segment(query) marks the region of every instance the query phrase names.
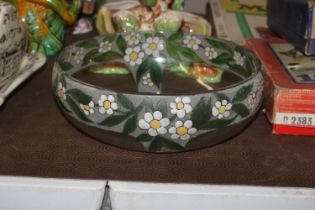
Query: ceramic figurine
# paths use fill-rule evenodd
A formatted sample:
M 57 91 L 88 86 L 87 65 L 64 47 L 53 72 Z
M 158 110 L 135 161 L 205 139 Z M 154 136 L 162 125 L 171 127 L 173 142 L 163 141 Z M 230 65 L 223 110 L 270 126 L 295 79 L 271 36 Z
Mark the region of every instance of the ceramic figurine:
M 203 148 L 217 144 L 224 141 L 240 132 L 253 119 L 261 104 L 263 97 L 263 76 L 261 64 L 252 52 L 245 48 L 234 43 L 209 36 L 201 36 L 188 33 L 177 32 L 173 33 L 165 32 L 130 32 L 112 34 L 92 38 L 78 42 L 66 47 L 57 59 L 53 71 L 53 89 L 56 100 L 61 109 L 74 125 L 105 143 L 128 149 L 150 152 L 177 152 Z
M 161 10 L 165 10 L 169 8 L 174 10 L 183 11 L 184 9 L 184 0 L 140 0 L 141 4 L 151 7 L 157 6 L 158 5 L 162 8 L 164 8 Z
M 211 35 L 211 26 L 209 22 L 202 17 L 185 12 L 169 9 L 168 4 L 173 1 L 152 0 L 142 1 L 140 2 L 127 0 L 125 1 L 107 3 L 103 5 L 97 14 L 96 23 L 96 27 L 100 35 L 103 35 L 115 32 L 124 32 L 147 31 L 157 31 L 178 32 L 176 31 L 185 32 L 191 32 L 200 35 Z M 182 1 L 174 1 L 173 4 L 178 4 Z
M 93 27 L 90 21 L 88 20 L 90 19 L 84 18 L 80 18 L 77 22 L 77 24 L 72 34 L 84 34 L 92 31 L 93 29 Z
M 73 0 L 71 4 L 64 0 L 8 0 L 16 6 L 18 13 L 27 26 L 30 37 L 30 50 L 33 52 L 40 52 L 45 54 L 49 56 L 54 55 L 62 49 L 63 45 L 65 31 L 65 26 L 72 25 L 75 21 L 79 11 L 81 7 L 81 0 Z
M 0 1 L 0 69 L 0 106 L 2 105 L 6 97 L 22 82 L 30 75 L 37 70 L 44 64 L 46 60 L 44 55 L 38 54 L 29 54 L 26 52 L 27 48 L 28 40 L 27 32 L 23 23 L 19 18 L 16 10 L 14 6 L 7 2 Z

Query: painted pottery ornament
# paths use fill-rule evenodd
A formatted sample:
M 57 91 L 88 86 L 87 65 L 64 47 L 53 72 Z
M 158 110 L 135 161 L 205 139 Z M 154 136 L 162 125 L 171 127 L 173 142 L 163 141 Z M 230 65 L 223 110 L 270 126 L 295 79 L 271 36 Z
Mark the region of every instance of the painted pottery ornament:
M 259 108 L 262 101 L 263 87 L 263 78 L 260 62 L 251 51 L 234 43 L 207 36 L 193 35 L 189 33 L 143 32 L 130 32 L 106 35 L 81 41 L 66 47 L 57 59 L 53 71 L 53 88 L 55 97 L 61 109 L 73 123 L 85 132 L 106 143 L 128 149 L 141 151 L 156 152 L 176 152 L 202 148 L 214 145 L 227 139 L 241 131 L 253 118 Z
M 0 1 L 0 69 L 0 105 L 2 105 L 6 97 L 22 82 L 32 73 L 37 70 L 45 63 L 45 56 L 38 54 L 29 54 L 26 52 L 27 48 L 28 40 L 27 32 L 23 23 L 19 18 L 16 10 L 14 6 L 7 2 Z
M 54 55 L 62 49 L 64 40 L 65 27 L 71 25 L 75 22 L 77 16 L 80 11 L 81 7 L 81 0 L 73 0 L 71 4 L 68 3 L 68 1 L 60 0 L 40 0 L 36 1 L 30 0 L 8 0 L 16 6 L 19 15 L 24 22 L 27 26 L 28 31 L 30 35 L 30 50 L 33 52 L 40 52 L 44 54 L 49 56 Z
M 208 21 L 201 17 L 187 12 L 174 10 L 164 6 L 169 1 L 145 1 L 141 4 L 141 2 L 125 0 L 127 1 L 113 2 L 104 4 L 97 13 L 96 22 L 96 27 L 99 34 L 103 35 L 116 32 L 125 32 L 148 31 L 186 32 L 189 32 L 200 35 L 211 35 L 211 26 Z M 152 4 L 154 6 L 147 6 Z

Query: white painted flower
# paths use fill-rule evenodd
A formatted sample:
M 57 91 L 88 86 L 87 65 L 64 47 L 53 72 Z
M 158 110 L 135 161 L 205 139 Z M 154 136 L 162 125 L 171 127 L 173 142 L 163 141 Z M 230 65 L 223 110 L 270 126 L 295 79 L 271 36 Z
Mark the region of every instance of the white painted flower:
M 250 109 L 254 109 L 257 103 L 257 92 L 252 92 L 254 93 L 251 93 L 248 99 L 248 104 Z
M 149 73 L 146 74 L 146 75 L 142 77 L 143 79 L 143 83 L 144 85 L 148 85 L 148 86 L 152 87 L 154 84 L 151 78 L 151 74 Z
M 170 103 L 171 111 L 172 114 L 176 114 L 178 118 L 184 118 L 186 114 L 186 113 L 190 113 L 192 111 L 191 100 L 189 97 L 185 96 L 186 97 L 178 97 L 175 99 L 175 103 L 173 102 Z
M 142 48 L 148 56 L 149 55 L 153 55 L 153 57 L 159 57 L 160 53 L 164 48 L 164 40 L 163 40 L 158 37 L 153 37 L 155 38 L 149 37 L 146 40 L 146 42 L 142 44 Z
M 106 42 L 102 41 L 99 46 L 99 50 L 97 50 L 101 53 L 104 53 L 111 50 L 112 46 L 112 45 L 113 44 L 108 41 L 104 41 Z
M 98 101 L 99 107 L 99 111 L 101 114 L 105 114 L 105 113 L 110 115 L 113 114 L 114 110 L 117 110 L 118 108 L 118 106 L 113 95 L 101 95 L 100 99 Z
M 88 105 L 84 104 L 80 104 L 80 108 L 84 111 L 85 115 L 87 115 L 87 116 L 91 114 L 94 114 L 94 102 L 92 101 L 90 101 Z
M 126 35 L 125 39 L 126 39 L 128 45 L 135 45 L 139 44 L 141 37 L 139 33 L 131 32 L 130 34 Z
M 207 59 L 211 60 L 217 57 L 218 55 L 218 54 L 215 50 L 215 49 L 211 47 L 210 49 L 210 47 L 206 47 L 205 50 L 205 55 L 209 58 Z
M 67 48 L 65 51 L 63 56 L 65 61 L 68 62 L 72 61 L 71 60 L 72 52 L 73 51 Z
M 144 115 L 144 119 L 141 119 L 138 123 L 139 127 L 142 129 L 148 130 L 148 134 L 151 136 L 156 136 L 159 134 L 165 134 L 167 131 L 166 127 L 169 125 L 170 121 L 168 118 L 164 118 L 162 117 L 162 113 L 159 111 L 155 111 L 153 114 L 149 112 L 145 113 Z
M 61 82 L 59 82 L 57 89 L 57 94 L 60 100 L 66 100 L 66 92 L 65 88 Z
M 199 45 L 201 42 L 201 40 L 194 35 L 186 35 L 184 39 L 184 45 L 185 43 L 187 47 L 192 49 L 195 50 L 199 49 Z
M 78 49 L 77 51 L 76 49 L 73 53 L 73 58 L 76 64 L 80 64 L 81 62 L 84 58 L 84 54 L 83 49 Z
M 232 107 L 232 105 L 230 102 L 229 104 L 227 100 L 224 100 L 220 101 L 216 101 L 215 105 L 212 109 L 212 114 L 213 116 L 217 116 L 219 118 L 217 119 L 222 119 L 224 117 L 228 117 L 230 115 L 230 111 Z
M 242 53 L 235 51 L 234 52 L 233 59 L 235 60 L 236 64 L 241 65 L 239 66 L 243 66 L 244 65 L 245 57 L 240 54 Z
M 138 65 L 142 63 L 142 58 L 144 57 L 144 53 L 141 51 L 139 46 L 137 46 L 133 48 L 127 48 L 125 52 L 127 54 L 124 56 L 124 60 L 130 63 L 131 66 L 135 66 L 136 64 Z
M 191 138 L 189 137 L 197 132 L 197 129 L 192 127 L 193 125 L 192 121 L 190 120 L 188 120 L 184 122 L 180 121 L 178 121 L 176 122 L 174 127 L 170 127 L 169 130 L 170 135 L 171 133 L 171 138 L 176 139 L 180 138 L 182 140 L 187 140 Z

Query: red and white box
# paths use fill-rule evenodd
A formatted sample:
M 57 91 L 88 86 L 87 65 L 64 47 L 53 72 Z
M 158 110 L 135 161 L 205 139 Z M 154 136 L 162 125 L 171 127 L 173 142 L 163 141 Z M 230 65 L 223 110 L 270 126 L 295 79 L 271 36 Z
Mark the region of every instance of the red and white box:
M 266 81 L 265 85 L 266 91 L 266 96 L 264 104 L 264 112 L 271 123 L 273 127 L 273 133 L 278 134 L 301 135 L 315 135 L 315 57 L 309 57 L 296 50 L 290 43 L 283 39 L 272 39 L 268 40 L 258 39 L 246 39 L 246 45 L 254 51 L 261 61 L 266 73 Z

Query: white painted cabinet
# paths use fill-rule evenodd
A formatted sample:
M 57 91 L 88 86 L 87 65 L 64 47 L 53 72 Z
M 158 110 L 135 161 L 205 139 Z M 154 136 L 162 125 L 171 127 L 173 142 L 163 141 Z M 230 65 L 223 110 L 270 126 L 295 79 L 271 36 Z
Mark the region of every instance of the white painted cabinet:
M 280 210 L 315 210 L 315 189 L 301 188 L 284 188 L 262 187 L 215 185 L 179 184 L 146 183 L 142 182 L 130 182 L 110 181 L 108 182 L 111 207 L 107 205 L 102 207 L 107 181 L 87 180 L 53 179 L 0 176 L 0 210 L 110 210 L 169 210 L 191 210 L 195 209 L 200 210 L 271 210 L 275 209 Z
M 103 199 L 106 182 L 107 181 L 74 180 L 60 179 L 27 178 L 25 177 L 0 177 L 0 210 L 99 210 Z

